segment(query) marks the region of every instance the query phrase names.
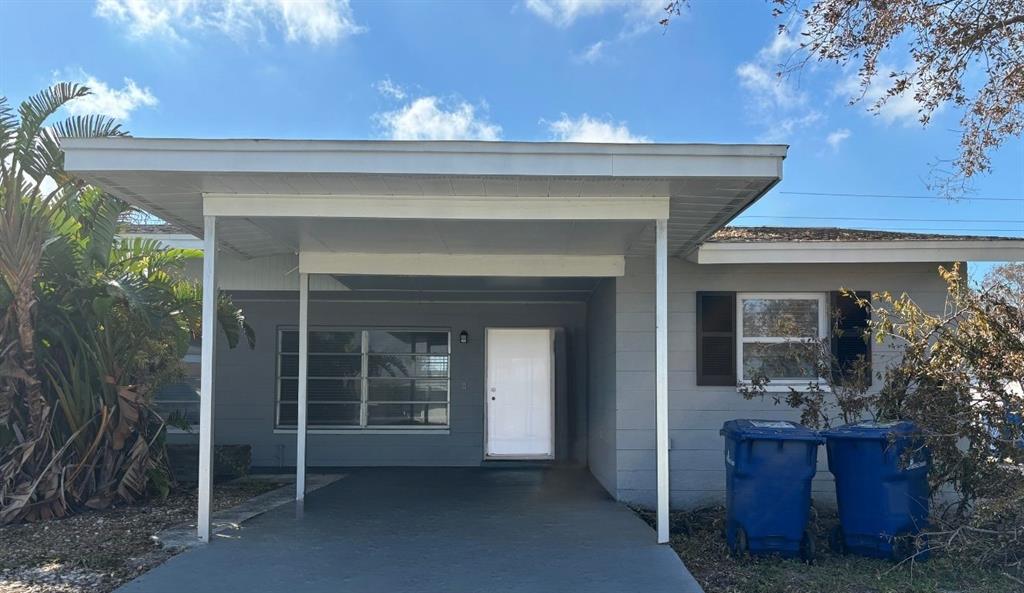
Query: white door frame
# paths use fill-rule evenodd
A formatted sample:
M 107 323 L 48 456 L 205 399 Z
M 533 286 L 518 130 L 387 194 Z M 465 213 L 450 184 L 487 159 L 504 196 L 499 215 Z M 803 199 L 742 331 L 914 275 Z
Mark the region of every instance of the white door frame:
M 495 327 L 487 326 L 484 331 L 484 362 L 485 378 L 483 395 L 484 399 L 483 453 L 485 460 L 555 460 L 556 434 L 556 380 L 555 333 L 556 327 L 538 326 L 501 326 Z M 489 350 L 490 332 L 494 330 L 547 330 L 549 335 L 550 379 L 550 455 L 492 455 L 488 453 L 489 441 L 488 429 L 489 423 L 489 406 L 488 402 L 490 381 Z

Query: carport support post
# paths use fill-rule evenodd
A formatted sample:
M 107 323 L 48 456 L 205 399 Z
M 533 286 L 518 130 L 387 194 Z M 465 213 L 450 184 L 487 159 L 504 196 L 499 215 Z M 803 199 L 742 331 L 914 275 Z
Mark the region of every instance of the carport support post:
M 297 416 L 296 433 L 297 437 L 296 450 L 296 501 L 304 500 L 305 487 L 306 460 L 307 414 L 308 340 L 308 318 L 309 274 L 299 272 L 299 319 L 298 342 Z
M 202 296 L 201 341 L 200 424 L 197 533 L 200 540 L 207 543 L 210 539 L 212 486 L 213 482 L 214 402 L 216 337 L 217 333 L 217 314 L 218 288 L 216 269 L 217 253 L 216 230 L 216 216 L 204 216 Z
M 668 431 L 668 250 L 667 242 L 668 230 L 666 219 L 658 219 L 656 225 L 656 415 L 657 510 L 657 533 L 658 543 L 669 543 L 669 453 L 670 443 Z

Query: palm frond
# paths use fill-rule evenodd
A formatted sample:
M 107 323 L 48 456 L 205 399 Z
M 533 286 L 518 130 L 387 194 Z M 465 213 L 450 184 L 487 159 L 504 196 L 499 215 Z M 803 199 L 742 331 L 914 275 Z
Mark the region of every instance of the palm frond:
M 95 202 L 92 206 L 90 219 L 88 219 L 87 256 L 94 265 L 102 269 L 109 265 L 112 251 L 116 243 L 115 239 L 120 216 L 126 208 L 126 204 L 120 200 L 103 196 L 101 190 L 95 188 L 91 188 L 83 194 Z
M 69 117 L 59 122 L 54 123 L 52 127 L 59 139 L 75 138 L 91 138 L 124 136 L 128 133 L 122 129 L 121 124 L 111 117 L 100 115 L 79 115 Z
M 30 160 L 30 156 L 36 147 L 39 132 L 43 129 L 45 121 L 70 101 L 88 95 L 91 91 L 85 86 L 77 83 L 65 82 L 59 82 L 26 99 L 19 108 L 20 125 L 16 134 L 15 149 L 20 161 Z
M 18 125 L 18 121 L 15 113 L 6 96 L 0 96 L 0 175 L 6 175 L 8 166 L 7 159 L 12 154 L 14 147 Z
M 64 153 L 60 146 L 61 140 L 72 138 L 96 138 L 125 136 L 127 134 L 115 119 L 101 115 L 75 115 L 55 123 L 50 127 L 40 132 L 39 139 L 37 166 L 55 176 L 55 181 L 60 185 L 73 182 L 73 178 L 65 173 L 64 166 Z
M 137 237 L 129 239 L 121 239 L 112 251 L 110 259 L 110 268 L 122 270 L 130 273 L 146 275 L 151 270 L 157 269 L 182 271 L 186 262 L 190 260 L 202 258 L 202 251 L 197 249 L 183 248 L 167 248 L 158 240 Z
M 240 342 L 240 337 L 244 335 L 250 349 L 255 347 L 255 333 L 253 329 L 246 321 L 242 309 L 236 306 L 227 296 L 222 294 L 218 299 L 217 316 L 218 323 L 227 338 L 229 347 L 234 348 Z

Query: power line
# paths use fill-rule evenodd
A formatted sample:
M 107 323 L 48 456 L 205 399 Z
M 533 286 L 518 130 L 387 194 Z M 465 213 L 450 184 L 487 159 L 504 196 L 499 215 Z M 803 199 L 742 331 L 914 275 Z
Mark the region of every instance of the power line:
M 791 195 L 825 197 L 848 197 L 871 198 L 905 199 L 916 200 L 956 200 L 939 196 L 921 195 L 885 194 L 853 193 L 819 192 L 779 191 L 780 194 Z M 1014 202 L 1024 202 L 1024 197 L 978 197 L 964 196 L 962 200 L 983 201 Z
M 907 218 L 863 217 L 840 217 L 818 216 L 758 215 L 744 215 L 739 218 L 746 219 L 746 218 L 800 220 L 854 221 L 875 221 L 898 222 L 939 222 L 962 223 L 1003 223 L 1012 224 L 1017 223 L 1024 224 L 1024 220 L 992 219 L 941 219 Z

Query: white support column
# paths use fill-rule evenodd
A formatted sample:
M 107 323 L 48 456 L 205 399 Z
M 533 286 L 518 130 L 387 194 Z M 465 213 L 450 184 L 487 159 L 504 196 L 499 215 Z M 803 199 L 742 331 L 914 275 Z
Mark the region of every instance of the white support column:
M 308 341 L 308 309 L 309 287 L 309 273 L 299 273 L 299 339 L 297 424 L 296 431 L 297 440 L 296 447 L 296 501 L 304 500 L 305 486 L 306 460 L 307 414 Z
M 669 453 L 670 443 L 668 431 L 668 415 L 669 411 L 668 398 L 668 254 L 667 241 L 668 231 L 666 219 L 658 219 L 656 228 L 656 425 L 657 499 L 657 533 L 658 543 L 669 543 L 669 499 L 670 495 L 669 478 Z
M 214 409 L 215 366 L 216 356 L 218 283 L 216 271 L 217 251 L 215 216 L 204 216 L 204 243 L 202 289 L 201 363 L 200 406 L 200 436 L 197 531 L 199 539 L 204 542 L 209 542 L 211 530 L 211 508 L 213 477 Z

